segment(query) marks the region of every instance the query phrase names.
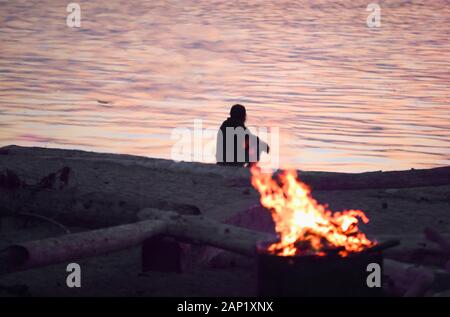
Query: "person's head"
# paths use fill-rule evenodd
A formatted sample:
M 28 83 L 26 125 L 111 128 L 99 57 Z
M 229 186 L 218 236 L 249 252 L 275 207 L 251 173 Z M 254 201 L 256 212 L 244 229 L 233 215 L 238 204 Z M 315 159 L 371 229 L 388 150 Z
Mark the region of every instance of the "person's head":
M 239 104 L 236 104 L 232 106 L 230 112 L 230 117 L 235 120 L 244 123 L 246 120 L 246 111 L 245 107 Z

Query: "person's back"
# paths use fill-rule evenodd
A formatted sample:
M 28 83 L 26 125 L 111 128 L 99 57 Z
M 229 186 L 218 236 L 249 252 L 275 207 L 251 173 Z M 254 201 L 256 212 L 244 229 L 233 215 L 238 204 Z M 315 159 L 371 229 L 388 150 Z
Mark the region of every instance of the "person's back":
M 258 162 L 261 150 L 268 152 L 268 146 L 256 136 L 252 135 L 245 125 L 246 117 L 246 110 L 244 106 L 237 104 L 230 109 L 230 117 L 223 122 L 220 128 L 217 136 L 216 159 L 218 165 L 237 166 L 243 166 L 251 162 Z M 260 142 L 264 145 L 260 148 Z

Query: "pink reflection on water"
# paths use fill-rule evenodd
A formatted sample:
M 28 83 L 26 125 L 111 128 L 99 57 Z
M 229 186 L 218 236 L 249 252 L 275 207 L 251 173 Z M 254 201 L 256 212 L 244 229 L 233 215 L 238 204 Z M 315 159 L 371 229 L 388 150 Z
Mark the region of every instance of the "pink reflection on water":
M 107 6 L 95 1 L 79 1 L 82 9 L 82 29 L 70 29 L 65 26 L 65 3 L 58 1 L 18 1 L 3 2 L 0 17 L 0 81 L 0 143 L 75 148 L 169 158 L 171 146 L 170 133 L 174 127 L 193 127 L 193 119 L 203 119 L 205 127 L 218 127 L 233 103 L 240 102 L 248 107 L 250 125 L 279 126 L 283 136 L 280 143 L 281 164 L 308 170 L 356 171 L 401 169 L 431 167 L 450 164 L 450 96 L 450 45 L 448 34 L 450 11 L 446 1 L 382 2 L 382 28 L 370 30 L 365 26 L 367 1 L 193 1 L 109 1 Z

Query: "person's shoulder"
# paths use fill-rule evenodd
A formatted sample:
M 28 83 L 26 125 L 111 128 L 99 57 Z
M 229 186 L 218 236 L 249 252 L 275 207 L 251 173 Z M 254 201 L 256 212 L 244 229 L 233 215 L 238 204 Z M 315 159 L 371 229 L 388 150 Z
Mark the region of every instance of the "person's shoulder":
M 226 119 L 222 122 L 221 127 L 227 127 L 232 126 L 232 123 L 228 117 L 227 119 Z
M 224 120 L 220 126 L 220 130 L 221 129 L 227 126 L 227 120 Z

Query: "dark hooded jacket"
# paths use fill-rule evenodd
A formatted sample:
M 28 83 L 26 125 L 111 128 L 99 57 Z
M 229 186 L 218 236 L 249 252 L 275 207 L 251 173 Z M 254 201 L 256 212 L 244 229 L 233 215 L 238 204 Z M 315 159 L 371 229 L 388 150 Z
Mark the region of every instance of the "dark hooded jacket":
M 264 142 L 250 132 L 242 121 L 229 117 L 222 123 L 217 136 L 216 159 L 218 165 L 237 166 L 243 166 L 251 162 L 259 161 L 261 152 L 260 142 L 267 146 Z M 234 134 L 234 140 L 231 145 L 230 152 L 233 148 L 234 156 L 231 160 L 227 158 L 227 128 L 233 128 Z M 244 157 L 238 158 L 238 153 L 244 153 Z

